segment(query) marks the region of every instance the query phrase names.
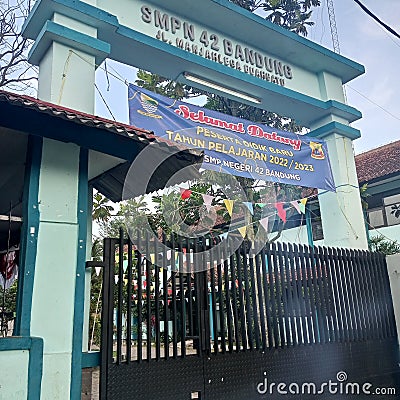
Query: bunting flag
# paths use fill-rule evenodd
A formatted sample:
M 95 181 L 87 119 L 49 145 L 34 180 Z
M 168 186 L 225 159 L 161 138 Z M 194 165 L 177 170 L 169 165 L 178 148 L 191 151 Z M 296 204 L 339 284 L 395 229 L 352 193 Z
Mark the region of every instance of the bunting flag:
M 245 238 L 247 229 L 247 226 L 242 226 L 244 227 L 238 228 L 238 230 L 243 238 Z
M 284 208 L 284 203 L 282 202 L 278 202 L 274 204 L 278 212 L 278 215 L 285 224 L 286 222 L 286 210 Z
M 182 200 L 186 200 L 186 199 L 190 198 L 192 191 L 188 189 L 180 188 L 181 198 Z
M 123 260 L 123 270 L 125 273 L 128 266 L 128 260 Z
M 251 215 L 255 215 L 254 214 L 253 204 L 250 202 L 243 202 L 243 203 L 248 209 L 251 214 Z
M 207 211 L 211 211 L 210 210 L 212 206 L 211 204 L 214 198 L 213 196 L 205 194 L 202 194 L 203 200 L 206 207 Z
M 267 233 L 268 233 L 268 227 L 269 217 L 265 217 L 260 220 L 259 221 L 260 224 Z
M 267 204 L 265 203 L 257 203 L 255 204 L 261 208 L 265 207 Z
M 301 214 L 302 213 L 297 200 L 293 201 L 291 201 L 290 204 L 292 204 L 295 209 L 296 209 L 299 214 Z
M 126 286 L 128 282 L 128 280 L 126 277 L 124 280 L 124 285 Z
M 171 260 L 172 255 L 172 251 L 171 250 L 167 250 L 166 254 L 167 258 L 167 260 Z
M 114 277 L 115 281 L 115 284 L 118 284 L 119 278 L 119 277 L 116 273 Z
M 7 251 L 0 254 L 0 286 L 6 290 L 10 288 L 16 279 L 18 274 L 17 255 L 17 251 L 13 250 L 7 252 Z
M 300 210 L 304 215 L 305 213 L 305 209 L 307 201 L 307 198 L 303 198 L 302 200 L 301 198 L 299 205 Z
M 95 270 L 96 276 L 99 276 L 101 271 L 101 267 L 95 267 Z
M 228 212 L 231 217 L 232 215 L 232 214 L 234 202 L 233 200 L 224 199 L 224 203 Z

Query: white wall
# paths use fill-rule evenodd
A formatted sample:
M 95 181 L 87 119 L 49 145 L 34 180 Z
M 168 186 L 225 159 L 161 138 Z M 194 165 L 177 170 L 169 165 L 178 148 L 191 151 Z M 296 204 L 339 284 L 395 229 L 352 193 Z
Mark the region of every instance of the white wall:
M 29 354 L 29 350 L 13 350 L 9 351 L 0 351 L 0 400 L 26 400 L 28 395 L 28 374 Z
M 400 337 L 400 254 L 395 254 L 397 255 L 392 255 L 387 257 L 388 272 L 389 273 L 390 283 L 392 294 L 394 307 L 394 311 L 396 320 L 397 330 L 398 337 Z

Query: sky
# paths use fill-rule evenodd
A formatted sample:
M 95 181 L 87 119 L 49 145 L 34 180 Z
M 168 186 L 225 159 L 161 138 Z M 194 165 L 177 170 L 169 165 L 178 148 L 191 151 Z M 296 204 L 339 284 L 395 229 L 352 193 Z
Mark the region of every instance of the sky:
M 362 119 L 351 125 L 361 131 L 361 138 L 354 141 L 354 149 L 357 154 L 396 140 L 400 139 L 400 68 L 400 39 L 388 32 L 363 11 L 353 0 L 334 0 L 334 7 L 341 54 L 365 66 L 366 73 L 347 84 L 345 89 L 348 104 L 359 110 L 363 115 Z M 100 92 L 111 111 L 117 121 L 128 123 L 127 88 L 125 81 L 134 83 L 136 69 L 114 62 L 108 61 L 109 79 L 105 79 L 105 72 L 99 68 L 97 72 L 96 82 Z M 398 17 L 400 13 L 400 0 L 362 0 L 363 4 L 382 20 L 400 34 L 400 25 Z M 333 49 L 326 0 L 321 0 L 322 5 L 314 11 L 312 19 L 316 25 L 309 29 L 309 39 L 331 49 Z M 111 119 L 113 118 L 99 94 L 97 94 L 96 105 L 96 115 Z

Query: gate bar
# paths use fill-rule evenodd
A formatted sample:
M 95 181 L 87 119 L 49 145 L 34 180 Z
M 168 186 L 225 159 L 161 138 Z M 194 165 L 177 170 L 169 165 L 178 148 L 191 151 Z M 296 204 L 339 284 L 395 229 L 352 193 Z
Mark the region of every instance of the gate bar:
M 131 355 L 132 323 L 132 281 L 133 255 L 132 242 L 128 237 L 128 265 L 127 278 L 128 282 L 127 293 L 127 327 L 126 350 L 126 362 L 129 364 L 131 360 Z
M 122 227 L 120 227 L 119 232 L 119 242 L 118 246 L 119 250 L 118 273 L 118 279 L 117 288 L 118 292 L 117 317 L 117 356 L 116 354 L 117 360 L 117 364 L 120 364 L 122 360 L 122 333 L 123 329 L 122 324 L 123 302 L 123 286 L 124 282 L 123 271 L 123 254 L 124 240 L 123 236 L 124 236 Z
M 137 297 L 138 315 L 138 334 L 137 349 L 137 353 L 138 361 L 141 362 L 143 358 L 142 350 L 143 342 L 143 331 L 142 326 L 143 322 L 142 315 L 143 310 L 142 309 L 142 287 L 143 283 L 142 278 L 142 263 L 144 259 L 139 251 L 138 253 L 137 268 L 137 277 L 138 293 Z M 141 247 L 141 236 L 139 230 L 137 232 L 137 244 L 139 250 Z

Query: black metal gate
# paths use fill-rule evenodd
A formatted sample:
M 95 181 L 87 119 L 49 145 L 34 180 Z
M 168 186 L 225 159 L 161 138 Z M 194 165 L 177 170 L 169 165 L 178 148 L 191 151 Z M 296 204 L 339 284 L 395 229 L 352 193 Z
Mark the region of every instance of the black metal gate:
M 217 399 L 302 398 L 347 398 L 353 394 L 360 398 L 369 398 L 368 391 L 384 390 L 385 398 L 398 398 L 400 392 L 398 343 L 385 257 L 381 254 L 360 251 L 280 244 L 268 244 L 254 256 L 245 242 L 233 252 L 228 241 L 212 256 L 206 252 L 212 245 L 206 241 L 179 240 L 168 245 L 171 250 L 159 246 L 157 241 L 140 238 L 134 240 L 135 244 L 122 236 L 118 239 L 106 239 L 104 243 L 104 257 L 102 325 L 101 398 L 110 400 L 119 399 Z

